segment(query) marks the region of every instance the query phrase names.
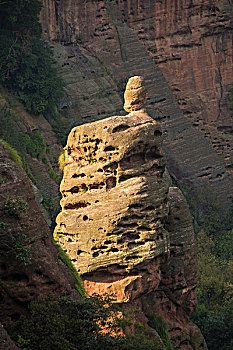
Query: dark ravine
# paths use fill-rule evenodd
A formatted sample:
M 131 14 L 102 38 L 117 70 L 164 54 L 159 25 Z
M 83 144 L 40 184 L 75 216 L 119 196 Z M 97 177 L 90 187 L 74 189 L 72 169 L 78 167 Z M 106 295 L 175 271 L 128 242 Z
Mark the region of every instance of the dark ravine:
M 125 2 L 124 9 L 120 6 L 123 16 L 117 5 L 118 1 L 86 1 L 84 7 L 82 2 L 57 3 L 51 0 L 45 0 L 41 18 L 44 34 L 54 48 L 60 65 L 60 70 L 67 84 L 67 97 L 61 106 L 61 111 L 70 121 L 73 126 L 104 118 L 110 115 L 118 114 L 121 109 L 121 99 L 123 86 L 128 77 L 135 74 L 142 75 L 145 79 L 149 93 L 149 101 L 147 107 L 149 114 L 161 123 L 164 133 L 164 146 L 167 156 L 169 172 L 180 186 L 184 183 L 198 187 L 209 184 L 216 192 L 219 199 L 226 203 L 230 202 L 232 194 L 232 176 L 226 168 L 223 160 L 216 152 L 208 138 L 193 125 L 193 121 L 184 116 L 161 71 L 152 56 L 147 53 L 146 47 L 141 44 L 135 32 L 138 27 L 134 26 L 133 17 L 129 16 L 126 24 L 126 3 L 131 8 L 133 13 L 141 14 L 140 20 L 135 19 L 135 23 L 143 22 L 143 7 L 147 8 L 145 16 L 148 12 L 147 4 L 140 6 L 139 2 L 136 12 L 136 2 Z M 228 146 L 228 158 L 232 151 Z M 153 21 L 152 11 L 150 21 Z M 231 135 L 224 135 L 230 139 Z M 197 100 L 196 105 L 201 105 Z M 198 96 L 198 91 L 194 92 Z

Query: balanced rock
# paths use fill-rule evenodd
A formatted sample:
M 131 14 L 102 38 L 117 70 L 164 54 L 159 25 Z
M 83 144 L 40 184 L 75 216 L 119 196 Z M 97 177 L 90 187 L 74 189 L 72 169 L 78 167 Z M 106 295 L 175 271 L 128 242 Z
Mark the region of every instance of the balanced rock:
M 190 350 L 194 341 L 197 350 L 206 349 L 205 343 L 199 329 L 189 322 L 191 312 L 196 308 L 196 299 L 197 269 L 194 236 L 191 216 L 184 198 L 178 188 L 170 187 L 164 172 L 166 161 L 161 148 L 162 135 L 160 126 L 140 107 L 144 106 L 138 97 L 137 109 L 126 116 L 117 116 L 76 127 L 70 132 L 65 150 L 65 166 L 61 189 L 63 197 L 61 201 L 62 211 L 57 218 L 57 225 L 53 236 L 67 253 L 77 270 L 81 274 L 88 294 L 113 294 L 123 309 L 130 310 L 133 320 L 147 324 L 149 314 L 160 315 L 167 321 L 172 342 L 175 348 Z M 136 89 L 126 89 L 126 97 L 128 92 L 141 91 L 145 101 L 146 92 L 136 84 L 142 80 L 135 76 L 132 80 Z
M 124 109 L 128 112 L 136 111 L 142 109 L 146 102 L 148 97 L 146 89 L 144 85 L 143 86 L 143 81 L 142 77 L 138 76 L 134 76 L 129 79 L 126 88 L 124 95 L 125 102 L 124 107 Z
M 66 164 L 61 185 L 61 190 L 63 197 L 61 201 L 62 211 L 58 216 L 55 237 L 72 260 L 77 270 L 82 274 L 115 264 L 122 266 L 129 271 L 136 265 L 163 253 L 167 242 L 167 233 L 162 224 L 163 219 L 167 214 L 166 196 L 168 191 L 168 183 L 162 178 L 165 167 L 165 158 L 161 148 L 162 137 L 160 126 L 142 110 L 126 116 L 114 117 L 76 127 L 70 133 L 65 151 L 66 155 Z

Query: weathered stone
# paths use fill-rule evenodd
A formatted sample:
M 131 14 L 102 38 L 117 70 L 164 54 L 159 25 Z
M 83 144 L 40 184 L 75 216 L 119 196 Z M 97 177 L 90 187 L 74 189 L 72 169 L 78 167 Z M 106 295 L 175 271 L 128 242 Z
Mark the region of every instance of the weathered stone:
M 140 110 L 144 106 L 146 102 L 148 97 L 146 89 L 144 85 L 143 86 L 143 81 L 142 77 L 138 76 L 135 76 L 130 78 L 126 86 L 126 91 L 125 89 L 124 97 L 125 101 L 124 108 L 127 112 L 130 112 Z
M 134 320 L 147 324 L 147 316 L 152 313 L 159 314 L 168 322 L 173 344 L 180 349 L 191 350 L 191 341 L 195 336 L 197 349 L 205 349 L 205 343 L 197 327 L 189 323 L 190 314 L 196 307 L 196 286 L 197 266 L 192 221 L 187 205 L 182 194 L 178 188 L 168 187 L 167 176 L 164 175 L 165 159 L 161 149 L 161 130 L 159 125 L 141 109 L 124 116 L 113 117 L 74 128 L 70 134 L 65 148 L 66 162 L 61 188 L 63 197 L 61 201 L 62 211 L 57 218 L 57 225 L 54 236 L 67 253 L 82 276 L 88 294 L 113 294 L 124 310 L 131 310 Z
M 165 158 L 161 149 L 161 130 L 159 125 L 142 110 L 123 117 L 114 117 L 74 128 L 69 135 L 66 149 L 66 165 L 64 171 L 64 177 L 61 184 L 61 190 L 63 197 L 61 201 L 62 210 L 57 219 L 56 236 L 59 242 L 68 253 L 79 272 L 83 274 L 114 264 L 125 267 L 128 271 L 138 264 L 164 252 L 167 240 L 167 233 L 162 224 L 163 218 L 167 215 L 166 196 L 169 186 L 163 178 L 163 174 L 165 167 Z

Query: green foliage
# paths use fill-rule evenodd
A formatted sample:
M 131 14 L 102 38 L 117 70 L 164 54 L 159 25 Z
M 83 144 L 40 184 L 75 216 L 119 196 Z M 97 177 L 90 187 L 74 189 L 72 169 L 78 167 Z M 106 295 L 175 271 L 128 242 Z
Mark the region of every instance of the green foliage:
M 49 167 L 48 172 L 51 179 L 52 179 L 59 185 L 61 181 L 61 177 L 55 172 L 53 171 L 51 166 L 49 164 Z
M 20 137 L 20 142 L 23 147 L 27 153 L 31 155 L 33 157 L 37 157 L 35 158 L 41 159 L 44 154 L 45 154 L 46 150 L 46 145 L 44 139 L 39 130 L 35 130 L 29 134 L 21 134 Z
M 1 216 L 4 221 L 0 222 L 0 252 L 2 256 L 7 255 L 10 253 L 14 253 L 15 257 L 17 258 L 19 262 L 26 266 L 31 262 L 30 253 L 30 249 L 27 247 L 28 243 L 26 235 L 21 232 L 17 227 L 17 223 L 13 226 L 8 223 L 11 216 L 18 221 L 24 216 L 27 210 L 27 206 L 25 201 L 21 197 L 16 199 L 10 199 L 0 204 L 0 208 Z
M 59 258 L 69 269 L 72 274 L 75 278 L 76 282 L 75 287 L 76 289 L 82 297 L 85 297 L 87 294 L 84 287 L 83 283 L 76 269 L 68 256 L 63 250 L 60 246 L 61 245 L 57 244 L 54 240 L 54 243 L 58 249 L 59 254 Z
M 26 239 L 26 235 L 19 233 L 21 232 L 16 232 L 11 238 L 12 240 L 14 249 L 16 253 L 16 258 L 25 266 L 29 265 L 31 261 L 31 257 L 30 256 L 31 252 L 29 248 L 27 247 L 26 246 L 27 242 Z
M 113 309 L 105 306 L 109 303 L 109 298 L 94 297 L 90 298 L 86 298 L 79 301 L 73 300 L 69 297 L 64 297 L 58 298 L 51 295 L 47 297 L 32 301 L 30 305 L 30 317 L 21 317 L 14 331 L 14 339 L 17 340 L 19 335 L 25 341 L 30 342 L 27 349 L 34 350 L 54 349 L 61 350 L 82 350 L 86 349 L 105 350 L 119 349 L 121 342 L 121 338 L 116 336 L 110 336 L 118 330 L 115 321 L 115 313 Z M 102 332 L 103 327 L 107 332 Z
M 1 139 L 0 140 L 0 144 L 1 142 L 8 151 L 12 160 L 22 168 L 23 168 L 23 163 L 21 158 L 17 151 L 12 146 L 11 148 L 10 144 L 5 141 Z
M 137 322 L 139 323 L 135 323 L 134 328 L 135 326 L 135 334 L 133 335 L 128 335 L 126 341 L 122 346 L 120 349 L 125 350 L 163 350 L 164 348 L 160 341 L 159 341 L 155 339 L 150 339 L 147 328 L 141 323 Z
M 231 109 L 233 109 L 233 103 L 232 105 L 233 97 L 233 87 L 231 87 L 228 92 L 228 98 L 231 102 Z
M 28 345 L 30 345 L 30 340 L 26 340 L 21 337 L 21 335 L 18 335 L 18 338 L 16 344 L 19 348 L 19 349 L 24 350 L 28 350 Z
M 197 324 L 205 338 L 209 350 L 231 350 L 233 347 L 233 298 L 231 298 L 226 304 L 224 309 L 220 312 L 216 313 L 207 309 L 204 305 L 199 305 L 197 311 L 193 313 L 192 317 L 193 323 Z
M 224 302 L 225 302 L 231 297 L 233 297 L 233 286 L 232 282 L 233 272 L 233 261 L 229 260 L 224 260 L 219 257 L 215 256 L 212 251 L 214 245 L 214 241 L 203 232 L 205 231 L 201 231 L 197 236 L 198 252 L 198 268 L 199 272 L 198 279 L 198 290 L 197 288 L 198 299 L 200 303 L 205 305 L 208 309 L 216 312 L 221 311 L 224 306 Z
M 47 43 L 43 42 L 40 38 L 41 30 L 38 18 L 41 7 L 40 0 L 10 0 L 6 1 L 2 0 L 0 2 L 0 80 L 10 91 L 14 92 L 25 105 L 27 110 L 35 114 L 44 113 L 50 104 L 53 106 L 57 99 L 61 97 L 63 93 L 63 83 L 57 74 L 57 72 L 53 66 L 53 55 Z
M 25 170 L 31 180 L 34 181 L 34 179 L 29 166 L 25 158 L 25 153 L 27 152 L 24 138 L 22 136 L 23 134 L 18 131 L 19 129 L 17 123 L 17 116 L 13 115 L 11 111 L 11 104 L 12 103 L 8 102 L 3 105 L 4 106 L 0 105 L 0 137 L 7 141 L 10 145 L 16 149 L 19 154 L 20 154 L 24 170 Z M 32 133 L 29 135 L 27 135 L 29 138 Z M 41 143 L 44 144 L 44 141 Z M 32 142 L 31 140 L 30 138 L 30 142 Z
M 25 213 L 27 209 L 27 205 L 25 201 L 21 198 L 16 198 L 18 199 L 10 199 L 0 204 L 0 210 L 4 212 L 5 214 L 17 217 L 18 218 L 19 218 Z
M 95 296 L 78 300 L 73 300 L 69 297 L 57 297 L 53 295 L 32 301 L 29 308 L 30 313 L 29 317 L 22 316 L 13 330 L 8 330 L 12 338 L 16 341 L 20 349 L 29 350 L 42 350 L 46 349 L 57 350 L 114 350 L 163 350 L 164 348 L 160 340 L 154 339 L 154 335 L 150 334 L 148 329 L 142 323 L 135 323 L 135 335 L 129 335 L 125 337 L 117 335 L 120 332 L 118 314 L 118 309 L 112 303 L 113 300 L 108 296 Z
M 65 152 L 64 152 L 60 154 L 58 161 L 58 163 L 60 171 L 63 171 L 65 166 Z
M 152 328 L 156 330 L 166 347 L 167 350 L 174 350 L 174 349 L 171 343 L 170 337 L 168 331 L 168 326 L 164 319 L 159 315 L 154 314 L 150 314 L 146 317 L 148 317 L 148 325 Z

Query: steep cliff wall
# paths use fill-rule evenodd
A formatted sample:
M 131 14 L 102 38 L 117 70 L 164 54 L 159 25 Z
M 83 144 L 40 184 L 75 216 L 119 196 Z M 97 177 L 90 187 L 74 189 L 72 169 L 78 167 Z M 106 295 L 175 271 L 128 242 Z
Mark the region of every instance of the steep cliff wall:
M 172 94 L 170 89 L 160 70 L 132 30 L 126 23 L 115 1 L 84 1 L 57 2 L 50 0 L 44 0 L 44 9 L 41 14 L 41 18 L 44 30 L 44 36 L 49 39 L 57 55 L 61 72 L 67 84 L 67 96 L 61 103 L 60 108 L 63 115 L 75 125 L 104 118 L 109 115 L 119 114 L 121 107 L 121 97 L 124 83 L 129 76 L 137 74 L 144 76 L 149 92 L 148 110 L 151 116 L 161 122 L 165 135 L 164 147 L 167 155 L 169 171 L 179 184 L 183 182 L 198 186 L 209 184 L 215 189 L 219 198 L 223 201 L 229 203 L 232 193 L 232 182 L 230 174 L 225 170 L 223 158 L 219 157 L 209 141 L 194 125 L 193 121 L 184 116 Z M 228 151 L 227 159 L 230 163 L 230 135 L 225 135 L 229 139 L 226 143 Z M 219 141 L 214 135 L 216 146 Z
M 57 225 L 54 236 L 72 260 L 77 269 L 82 275 L 86 289 L 89 294 L 97 293 L 101 294 L 109 293 L 114 295 L 118 303 L 122 304 L 123 309 L 131 310 L 135 320 L 146 323 L 151 314 L 161 315 L 169 324 L 169 330 L 174 346 L 180 349 L 192 349 L 191 343 L 196 338 L 196 349 L 203 349 L 204 342 L 197 328 L 189 322 L 190 315 L 196 305 L 196 282 L 197 270 L 194 237 L 191 217 L 186 203 L 179 189 L 175 187 L 169 188 L 164 173 L 166 162 L 161 147 L 161 127 L 142 109 L 125 116 L 113 117 L 76 127 L 70 133 L 65 151 L 66 160 L 61 188 L 63 198 L 61 202 L 62 211 L 57 218 Z
M 116 0 L 121 9 L 124 19 L 134 31 L 153 59 L 161 69 L 185 116 L 191 119 L 194 126 L 198 127 L 211 141 L 216 151 L 224 157 L 228 170 L 232 172 L 233 162 L 232 156 L 233 142 L 232 129 L 233 125 L 232 110 L 227 96 L 229 88 L 233 86 L 232 73 L 233 69 L 232 52 L 232 25 L 233 11 L 232 2 L 227 0 L 210 0 L 196 1 L 184 0 L 154 1 L 134 0 L 128 1 Z
M 27 307 L 30 301 L 40 296 L 45 296 L 50 292 L 59 295 L 72 294 L 76 295 L 73 278 L 65 266 L 58 264 L 58 253 L 52 241 L 49 228 L 45 221 L 35 200 L 33 189 L 26 174 L 10 157 L 7 151 L 0 142 L 0 300 L 1 322 L 8 324 L 15 321 L 23 314 L 27 312 Z

